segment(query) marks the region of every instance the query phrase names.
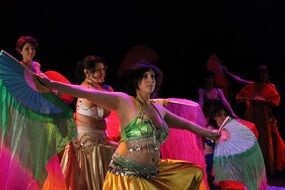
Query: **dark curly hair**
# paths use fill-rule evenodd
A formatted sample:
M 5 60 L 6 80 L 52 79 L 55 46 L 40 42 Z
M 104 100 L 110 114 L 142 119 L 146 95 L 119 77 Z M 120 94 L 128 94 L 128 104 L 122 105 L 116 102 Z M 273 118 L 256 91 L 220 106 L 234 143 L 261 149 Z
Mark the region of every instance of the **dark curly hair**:
M 228 111 L 226 110 L 224 106 L 220 105 L 216 107 L 213 107 L 210 111 L 210 119 L 208 123 L 209 124 L 213 126 L 213 127 L 217 129 L 218 128 L 220 127 L 218 125 L 217 127 L 216 120 L 215 122 L 214 117 L 216 117 L 223 114 L 228 115 L 230 115 Z
M 75 70 L 75 80 L 77 84 L 81 84 L 84 81 L 85 77 L 84 70 L 90 71 L 92 74 L 94 71 L 94 69 L 98 63 L 103 63 L 107 69 L 107 67 L 108 67 L 104 59 L 100 57 L 93 55 L 88 55 L 84 57 L 82 61 L 78 62 L 78 63 Z

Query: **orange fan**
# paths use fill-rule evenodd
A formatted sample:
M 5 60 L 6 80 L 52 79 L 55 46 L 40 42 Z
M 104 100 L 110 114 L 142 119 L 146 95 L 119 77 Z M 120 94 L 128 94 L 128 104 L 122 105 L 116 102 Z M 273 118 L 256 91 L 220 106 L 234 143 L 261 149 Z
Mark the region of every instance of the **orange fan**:
M 264 101 L 269 102 L 273 105 L 275 106 L 279 106 L 280 102 L 280 96 L 276 89 L 274 85 L 270 84 L 262 83 L 252 83 L 247 85 L 243 88 L 240 91 L 237 95 L 236 97 L 237 101 L 241 100 L 242 99 L 249 100 Z
M 55 71 L 49 70 L 51 71 L 46 71 L 44 74 L 51 79 L 56 81 L 68 84 L 70 84 L 69 80 L 66 78 L 61 74 Z M 57 94 L 62 101 L 68 104 L 71 104 L 72 103 L 74 98 L 71 96 L 67 94 Z
M 208 60 L 207 65 L 207 69 L 215 74 L 215 85 L 223 90 L 224 93 L 226 97 L 228 97 L 232 94 L 231 90 L 231 86 L 229 80 L 228 82 L 228 78 L 225 75 L 222 68 L 223 66 L 220 61 L 214 53 Z

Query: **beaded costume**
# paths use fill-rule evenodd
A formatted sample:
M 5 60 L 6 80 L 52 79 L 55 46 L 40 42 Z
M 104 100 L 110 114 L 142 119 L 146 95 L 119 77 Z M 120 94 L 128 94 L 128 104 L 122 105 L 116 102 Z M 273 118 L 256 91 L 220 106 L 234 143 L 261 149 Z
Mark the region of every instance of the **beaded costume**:
M 153 190 L 170 189 L 189 189 L 194 190 L 199 188 L 203 175 L 201 168 L 186 161 L 170 160 L 169 159 L 165 160 L 158 159 L 158 161 L 153 160 L 152 164 L 147 163 L 143 163 L 145 159 L 151 158 L 160 155 L 160 146 L 165 140 L 168 134 L 168 129 L 165 123 L 162 126 L 156 127 L 148 116 L 143 112 L 139 106 L 139 115 L 131 121 L 121 132 L 121 142 L 125 148 L 124 154 L 119 154 L 118 151 L 113 155 L 113 158 L 109 166 L 109 171 L 106 176 L 103 188 L 105 190 L 115 189 L 126 190 L 132 189 L 139 190 L 149 189 Z M 153 105 L 155 109 L 157 108 Z

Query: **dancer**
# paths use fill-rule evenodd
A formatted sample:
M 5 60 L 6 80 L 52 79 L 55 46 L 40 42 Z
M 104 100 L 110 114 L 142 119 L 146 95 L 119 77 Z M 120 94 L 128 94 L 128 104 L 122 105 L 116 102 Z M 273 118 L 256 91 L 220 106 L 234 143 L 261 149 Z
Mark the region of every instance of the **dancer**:
M 117 149 L 109 166 L 109 171 L 106 176 L 103 189 L 149 189 L 190 189 L 192 190 L 199 189 L 203 174 L 200 167 L 185 161 L 165 160 L 160 160 L 160 144 L 166 139 L 168 132 L 167 123 L 182 129 L 188 130 L 203 136 L 213 139 L 218 138 L 220 132 L 207 130 L 192 122 L 186 120 L 172 113 L 158 104 L 151 103 L 150 99 L 151 95 L 159 82 L 158 68 L 146 62 L 139 62 L 127 71 L 126 89 L 128 94 L 120 92 L 108 92 L 83 88 L 77 85 L 69 85 L 53 81 L 42 75 L 37 75 L 37 78 L 48 87 L 55 88 L 64 93 L 67 93 L 77 97 L 84 97 L 107 109 L 116 110 L 120 119 L 121 125 L 121 140 Z
M 105 118 L 110 114 L 110 111 L 98 105 L 90 99 L 86 98 L 77 98 L 76 111 L 74 115 L 77 128 L 78 135 L 77 139 L 67 146 L 62 157 L 61 165 L 67 184 L 68 189 L 73 190 L 81 189 L 90 190 L 101 190 L 105 176 L 107 172 L 110 161 L 116 147 L 116 143 L 110 143 L 107 139 L 105 132 L 106 126 L 106 122 Z M 82 61 L 78 63 L 76 71 L 77 76 L 77 80 L 81 87 L 87 90 L 91 90 L 95 89 L 101 91 L 112 92 L 113 90 L 111 86 L 105 84 L 107 65 L 102 58 L 92 55 L 88 55 Z
M 238 190 L 267 190 L 267 181 L 264 161 L 260 147 L 254 134 L 249 127 L 245 125 L 245 122 L 230 117 L 223 107 L 218 107 L 211 111 L 211 120 L 213 120 L 212 124 L 221 131 L 221 137 L 215 144 L 213 156 L 213 166 L 214 184 L 218 186 L 223 190 L 231 189 Z
M 46 169 L 48 161 L 65 147 L 72 139 L 75 135 L 75 127 L 72 115 L 72 110 L 61 101 L 45 87 L 33 80 L 32 70 L 37 73 L 41 73 L 36 65 L 31 61 L 26 66 L 22 66 L 29 60 L 31 60 L 35 53 L 33 46 L 33 39 L 29 42 L 30 37 L 24 37 L 17 41 L 18 48 L 23 55 L 22 63 L 3 50 L 0 53 L 0 91 L 2 96 L 0 106 L 0 155 L 1 159 L 0 163 L 9 166 L 1 170 L 0 175 L 0 189 L 29 189 L 33 190 L 42 188 L 48 174 Z
M 205 87 L 198 90 L 198 102 L 203 111 L 204 114 L 207 120 L 209 120 L 211 110 L 212 110 L 217 107 L 222 106 L 228 111 L 233 118 L 238 118 L 238 117 L 234 112 L 230 104 L 227 99 L 226 99 L 222 90 L 222 89 L 215 87 L 214 80 L 215 82 L 215 75 L 212 71 L 207 71 L 205 77 Z
M 251 122 L 256 125 L 259 136 L 258 140 L 263 154 L 268 175 L 272 175 L 278 171 L 282 171 L 285 167 L 285 145 L 280 134 L 278 129 L 277 120 L 273 113 L 273 108 L 280 105 L 280 96 L 274 84 L 270 80 L 270 75 L 269 68 L 265 65 L 260 65 L 257 69 L 256 81 L 249 81 L 241 78 L 225 69 L 225 72 L 232 78 L 237 81 L 241 83 L 246 84 L 246 86 L 240 90 L 235 99 L 240 103 L 245 103 L 246 106 L 245 111 L 244 119 Z
M 41 67 L 40 63 L 37 62 L 33 60 L 36 54 L 37 49 L 39 45 L 38 41 L 34 38 L 34 37 L 26 35 L 28 36 L 22 36 L 17 40 L 16 47 L 16 51 L 19 56 L 21 56 L 22 60 L 20 62 L 28 68 L 35 72 L 36 73 L 40 73 L 40 67 Z

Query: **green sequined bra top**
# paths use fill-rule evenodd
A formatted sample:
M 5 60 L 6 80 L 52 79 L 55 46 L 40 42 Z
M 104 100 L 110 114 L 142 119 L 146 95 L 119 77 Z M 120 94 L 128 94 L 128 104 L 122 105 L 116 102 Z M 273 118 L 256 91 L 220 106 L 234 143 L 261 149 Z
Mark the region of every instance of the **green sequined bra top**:
M 163 121 L 162 125 L 158 127 L 155 126 L 150 118 L 140 109 L 139 111 L 139 115 L 130 122 L 121 132 L 121 142 L 126 142 L 128 155 L 134 155 L 139 156 L 142 151 L 146 152 L 150 154 L 155 153 L 159 153 L 160 149 L 160 145 L 165 141 L 168 135 L 168 128 L 166 124 L 158 111 L 158 113 Z M 124 156 L 114 153 L 112 161 L 109 166 L 109 171 L 116 174 L 116 175 L 141 177 L 145 178 L 150 179 L 158 174 L 158 170 L 156 165 L 149 165 L 143 164 Z
M 168 128 L 166 124 L 163 125 L 159 127 L 155 127 L 153 123 L 147 115 L 140 111 L 139 115 L 130 122 L 129 125 L 124 128 L 121 133 L 121 141 L 130 141 L 135 140 L 144 139 L 155 136 L 155 138 L 159 144 L 160 144 L 165 141 L 168 135 Z

